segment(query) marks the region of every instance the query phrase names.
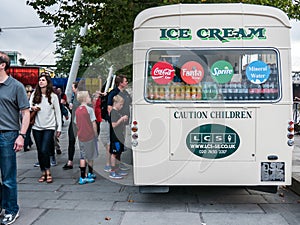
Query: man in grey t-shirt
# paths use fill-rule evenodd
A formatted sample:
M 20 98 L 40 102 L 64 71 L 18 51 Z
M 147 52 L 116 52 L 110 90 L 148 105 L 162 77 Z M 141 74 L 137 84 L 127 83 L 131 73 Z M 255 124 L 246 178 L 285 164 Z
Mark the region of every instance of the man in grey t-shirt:
M 16 152 L 22 150 L 24 145 L 24 141 L 30 118 L 29 108 L 29 104 L 24 86 L 20 82 L 9 76 L 6 72 L 10 64 L 10 59 L 4 52 L 0 52 L 0 110 L 1 114 L 0 119 L 0 165 L 2 182 L 0 192 L 2 200 L 1 203 L 1 207 L 5 210 L 5 214 L 0 225 L 12 224 L 19 216 L 19 207 L 17 201 L 17 173 Z M 22 115 L 22 122 L 20 127 L 20 111 Z

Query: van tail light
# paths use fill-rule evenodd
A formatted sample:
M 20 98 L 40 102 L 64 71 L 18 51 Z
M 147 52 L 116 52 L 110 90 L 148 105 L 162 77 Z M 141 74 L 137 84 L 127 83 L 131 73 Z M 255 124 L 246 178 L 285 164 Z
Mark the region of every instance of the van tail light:
M 293 121 L 289 121 L 287 130 L 288 132 L 287 136 L 288 140 L 287 143 L 289 146 L 293 146 L 294 144 L 294 123 Z
M 132 124 L 131 129 L 132 133 L 131 138 L 132 136 L 132 146 L 135 147 L 138 145 L 138 132 L 137 134 L 138 130 L 138 123 L 137 121 L 133 121 Z

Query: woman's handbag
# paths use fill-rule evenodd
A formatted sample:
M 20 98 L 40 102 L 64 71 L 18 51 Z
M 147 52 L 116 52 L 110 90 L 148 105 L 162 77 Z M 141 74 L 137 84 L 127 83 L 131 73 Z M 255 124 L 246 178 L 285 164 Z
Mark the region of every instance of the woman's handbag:
M 38 111 L 30 111 L 30 125 L 34 125 L 35 121 L 35 118 Z

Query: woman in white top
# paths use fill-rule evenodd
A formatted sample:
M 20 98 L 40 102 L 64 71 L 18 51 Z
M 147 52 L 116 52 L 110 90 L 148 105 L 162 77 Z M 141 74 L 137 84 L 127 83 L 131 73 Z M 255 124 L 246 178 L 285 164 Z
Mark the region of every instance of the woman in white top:
M 39 78 L 38 84 L 34 92 L 30 98 L 30 105 L 32 111 L 38 111 L 35 118 L 35 122 L 32 128 L 33 136 L 37 147 L 38 155 L 38 159 L 42 173 L 42 174 L 38 181 L 43 182 L 52 183 L 53 181 L 50 171 L 50 150 L 54 145 L 54 138 L 55 130 L 57 131 L 56 134 L 58 138 L 61 133 L 62 122 L 60 109 L 58 97 L 53 91 L 53 87 L 50 76 L 49 77 L 46 73 L 42 73 Z

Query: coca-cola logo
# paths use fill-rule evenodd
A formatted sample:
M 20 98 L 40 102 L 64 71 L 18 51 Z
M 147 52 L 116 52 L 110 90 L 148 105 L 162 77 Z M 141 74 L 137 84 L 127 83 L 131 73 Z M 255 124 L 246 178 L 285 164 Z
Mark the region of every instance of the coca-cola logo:
M 158 84 L 166 84 L 170 83 L 173 79 L 175 74 L 175 71 L 173 67 L 170 63 L 162 61 L 155 63 L 151 71 L 151 75 L 153 80 Z
M 193 85 L 194 84 L 198 84 L 203 79 L 204 75 L 204 70 L 202 66 L 202 65 L 197 62 L 193 61 L 190 61 L 186 63 L 181 67 L 181 76 L 182 80 L 189 84 Z

